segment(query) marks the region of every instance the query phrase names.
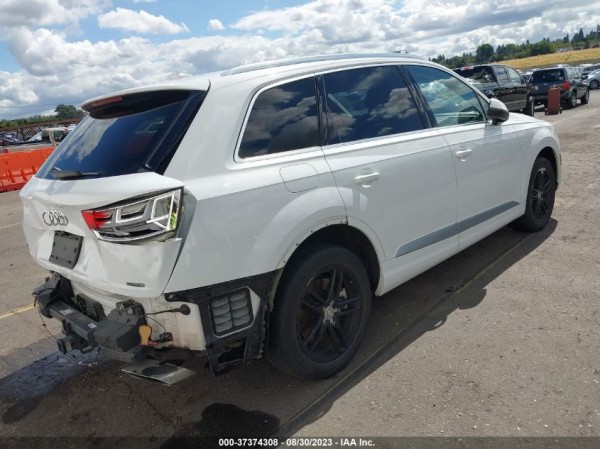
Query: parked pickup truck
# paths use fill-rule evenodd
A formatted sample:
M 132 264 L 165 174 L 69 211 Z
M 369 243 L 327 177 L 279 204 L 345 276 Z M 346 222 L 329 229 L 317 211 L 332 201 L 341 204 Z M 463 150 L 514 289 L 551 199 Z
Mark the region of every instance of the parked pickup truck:
M 581 72 L 577 69 L 572 67 L 555 67 L 551 68 L 539 69 L 533 72 L 531 79 L 531 83 L 533 87 L 533 93 L 536 104 L 543 104 L 547 107 L 548 89 L 553 86 L 558 86 L 561 91 L 561 103 L 568 108 L 574 108 L 577 103 L 577 99 L 580 99 L 581 103 L 585 105 L 589 102 L 589 88 L 587 83 L 582 78 Z
M 505 65 L 499 64 L 482 64 L 484 65 L 469 66 L 453 70 L 462 77 L 481 83 L 481 91 L 489 98 L 494 98 L 498 99 L 504 103 L 510 111 L 517 112 L 522 112 L 533 117 L 535 107 L 530 86 L 518 72 L 514 69 Z

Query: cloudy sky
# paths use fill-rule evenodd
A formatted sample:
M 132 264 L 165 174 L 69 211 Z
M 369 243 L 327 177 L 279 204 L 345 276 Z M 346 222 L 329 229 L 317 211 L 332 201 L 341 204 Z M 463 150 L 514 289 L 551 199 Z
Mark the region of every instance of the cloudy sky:
M 257 61 L 323 53 L 406 50 L 427 57 L 434 57 L 441 53 L 447 56 L 472 51 L 483 42 L 495 45 L 571 35 L 582 27 L 586 33 L 600 25 L 600 0 L 336 0 L 0 0 L 0 119 L 47 113 L 60 103 L 78 105 L 87 98 L 116 90 L 173 78 L 179 74 L 197 74 Z

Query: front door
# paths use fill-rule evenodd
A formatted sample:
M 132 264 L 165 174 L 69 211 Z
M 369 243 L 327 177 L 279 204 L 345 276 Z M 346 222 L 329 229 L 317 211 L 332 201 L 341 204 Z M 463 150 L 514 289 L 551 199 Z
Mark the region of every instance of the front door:
M 459 245 L 461 249 L 475 242 L 487 234 L 509 215 L 513 214 L 521 199 L 520 160 L 520 145 L 516 131 L 510 123 L 493 125 L 487 119 L 484 109 L 488 104 L 479 98 L 470 86 L 444 71 L 429 67 L 417 66 L 407 66 L 408 70 L 419 86 L 436 120 L 439 133 L 449 145 L 456 171 L 458 184 L 457 191 L 457 230 L 460 234 Z

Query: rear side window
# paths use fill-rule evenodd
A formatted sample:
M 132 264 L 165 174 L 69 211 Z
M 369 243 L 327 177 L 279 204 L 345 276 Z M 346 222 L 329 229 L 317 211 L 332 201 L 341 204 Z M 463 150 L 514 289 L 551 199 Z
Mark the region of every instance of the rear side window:
M 147 171 L 164 172 L 166 167 L 195 114 L 206 92 L 196 91 L 173 90 L 169 91 L 147 92 L 102 100 L 97 105 L 92 104 L 88 115 L 64 140 L 42 167 L 36 176 L 47 179 L 55 179 L 59 170 L 80 172 L 84 178 L 86 173 L 94 177 L 107 177 Z
M 478 97 L 474 90 L 463 82 L 445 71 L 429 67 L 408 65 L 406 67 L 420 89 L 434 116 L 439 127 L 486 121 L 486 116 Z
M 317 106 L 314 82 L 313 78 L 308 78 L 273 87 L 260 93 L 253 104 L 240 145 L 239 156 L 245 158 L 313 147 L 319 145 Z
M 326 107 L 327 133 L 325 141 L 328 145 L 413 131 L 423 129 L 423 125 L 417 108 L 411 94 L 396 66 L 384 66 L 355 69 L 326 74 L 323 77 L 325 103 Z

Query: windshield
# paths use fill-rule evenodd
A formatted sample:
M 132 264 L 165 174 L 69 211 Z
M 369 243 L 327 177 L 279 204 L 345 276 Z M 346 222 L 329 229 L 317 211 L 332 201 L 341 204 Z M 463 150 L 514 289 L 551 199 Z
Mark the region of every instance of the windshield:
M 55 173 L 62 171 L 93 173 L 97 176 L 115 176 L 145 171 L 164 172 L 176 148 L 206 93 L 199 91 L 172 90 L 168 91 L 147 92 L 113 98 L 99 102 L 95 108 L 93 103 L 89 114 L 63 141 L 37 173 L 37 177 L 48 179 L 56 179 Z

